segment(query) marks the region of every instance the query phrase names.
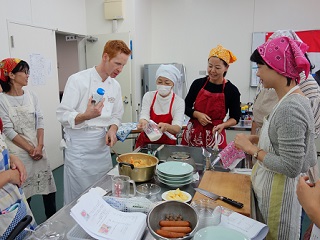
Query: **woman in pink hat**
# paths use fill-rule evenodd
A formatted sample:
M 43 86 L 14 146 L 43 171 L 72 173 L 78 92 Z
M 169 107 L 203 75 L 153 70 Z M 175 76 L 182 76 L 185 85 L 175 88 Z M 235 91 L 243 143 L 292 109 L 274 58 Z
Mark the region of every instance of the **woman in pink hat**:
M 235 138 L 236 147 L 252 155 L 258 160 L 254 166 L 251 175 L 252 185 L 258 204 L 259 220 L 265 222 L 270 229 L 266 239 L 300 239 L 300 227 L 302 210 L 296 195 L 296 188 L 300 174 L 307 174 L 310 168 L 316 165 L 317 159 L 314 139 L 315 133 L 313 113 L 309 101 L 303 94 L 298 85 L 300 81 L 300 73 L 304 71 L 306 76 L 309 74 L 310 64 L 304 55 L 308 48 L 308 45 L 286 37 L 280 37 L 269 41 L 258 47 L 251 56 L 250 60 L 257 63 L 258 67 L 257 75 L 261 80 L 265 88 L 275 88 L 279 101 L 268 116 L 264 120 L 260 136 L 238 134 Z

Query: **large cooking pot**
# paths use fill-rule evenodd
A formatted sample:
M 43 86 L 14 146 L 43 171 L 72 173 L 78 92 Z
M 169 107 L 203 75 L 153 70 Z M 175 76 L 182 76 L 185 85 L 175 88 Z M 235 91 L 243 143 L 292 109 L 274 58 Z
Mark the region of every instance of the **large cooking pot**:
M 119 174 L 128 176 L 133 180 L 136 182 L 144 182 L 150 180 L 154 176 L 156 167 L 159 161 L 155 156 L 153 156 L 143 153 L 127 153 L 125 154 L 121 154 L 118 158 L 117 156 L 116 160 L 118 163 Z

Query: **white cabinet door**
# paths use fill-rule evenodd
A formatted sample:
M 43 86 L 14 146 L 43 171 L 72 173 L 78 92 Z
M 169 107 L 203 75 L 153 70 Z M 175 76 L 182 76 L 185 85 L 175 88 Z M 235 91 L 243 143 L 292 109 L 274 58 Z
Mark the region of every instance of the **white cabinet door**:
M 94 35 L 92 36 L 98 39 L 96 42 L 91 42 L 87 41 L 86 46 L 86 54 L 87 68 L 89 68 L 99 64 L 100 63 L 103 50 L 105 43 L 110 40 L 116 40 L 116 39 L 124 41 L 129 48 L 130 44 L 130 33 L 113 33 L 111 34 Z M 124 104 L 124 114 L 121 122 L 132 122 L 133 117 L 132 104 L 132 92 L 131 69 L 131 59 L 129 58 L 127 63 L 120 74 L 115 78 L 120 83 L 121 87 L 123 104 Z M 134 142 L 131 138 L 123 142 L 118 141 L 114 148 L 118 153 L 124 153 L 131 152 L 133 147 Z
M 61 124 L 57 121 L 56 114 L 56 109 L 59 103 L 59 93 L 58 78 L 57 65 L 56 44 L 55 31 L 47 29 L 9 22 L 8 25 L 8 34 L 11 41 L 10 46 L 10 57 L 14 57 L 22 59 L 28 62 L 30 66 L 30 74 L 28 86 L 25 88 L 29 89 L 37 94 L 41 109 L 44 115 L 45 133 L 44 144 L 47 150 L 49 160 L 50 160 L 52 170 L 63 164 L 63 155 L 59 147 L 62 136 Z

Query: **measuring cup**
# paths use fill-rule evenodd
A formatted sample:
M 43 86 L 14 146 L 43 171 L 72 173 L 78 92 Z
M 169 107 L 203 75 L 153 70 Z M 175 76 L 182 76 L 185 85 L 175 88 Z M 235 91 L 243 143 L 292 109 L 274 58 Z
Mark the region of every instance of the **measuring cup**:
M 131 177 L 123 175 L 119 175 L 117 176 L 112 176 L 112 195 L 116 197 L 126 198 L 133 197 L 135 196 L 136 192 L 136 185 L 134 181 L 129 178 Z M 131 194 L 130 187 L 131 183 L 133 187 L 133 194 Z

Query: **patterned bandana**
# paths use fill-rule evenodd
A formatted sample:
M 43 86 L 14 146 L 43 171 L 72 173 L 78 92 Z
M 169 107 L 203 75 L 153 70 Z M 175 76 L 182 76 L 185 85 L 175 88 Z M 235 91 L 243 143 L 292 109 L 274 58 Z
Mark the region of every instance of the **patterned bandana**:
M 216 46 L 218 47 L 212 49 L 209 54 L 208 59 L 212 57 L 217 57 L 223 60 L 229 65 L 229 64 L 234 62 L 238 59 L 233 55 L 233 53 L 225 48 L 221 45 Z
M 17 58 L 6 58 L 8 59 L 3 59 L 0 63 L 0 80 L 5 82 L 7 81 L 7 77 L 12 70 L 16 67 L 21 60 Z
M 303 42 L 296 33 L 292 30 L 278 30 L 276 31 L 269 37 L 267 41 L 280 37 L 288 37 L 292 39 L 296 40 L 300 42 Z
M 310 69 L 310 64 L 303 54 L 308 50 L 308 46 L 305 44 L 287 37 L 279 37 L 266 42 L 257 48 L 261 56 L 265 62 L 277 72 L 282 75 L 296 80 L 299 85 L 300 79 L 299 73 L 305 70 L 305 75 L 308 76 Z

